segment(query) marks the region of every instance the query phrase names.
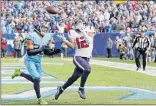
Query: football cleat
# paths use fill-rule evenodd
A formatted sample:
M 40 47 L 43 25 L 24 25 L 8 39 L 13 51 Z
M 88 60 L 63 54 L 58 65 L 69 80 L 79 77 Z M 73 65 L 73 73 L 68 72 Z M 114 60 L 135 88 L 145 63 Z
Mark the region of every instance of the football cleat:
M 79 88 L 78 91 L 80 98 L 85 99 L 86 99 L 84 88 Z
M 13 80 L 16 76 L 20 76 L 22 72 L 21 73 L 20 69 L 15 69 L 15 70 L 11 77 L 12 77 Z
M 38 104 L 43 105 L 49 104 L 41 97 L 38 99 Z
M 57 91 L 55 95 L 55 100 L 57 100 L 59 98 L 60 94 L 64 93 L 63 92 L 63 90 L 61 86 L 58 86 L 57 89 Z

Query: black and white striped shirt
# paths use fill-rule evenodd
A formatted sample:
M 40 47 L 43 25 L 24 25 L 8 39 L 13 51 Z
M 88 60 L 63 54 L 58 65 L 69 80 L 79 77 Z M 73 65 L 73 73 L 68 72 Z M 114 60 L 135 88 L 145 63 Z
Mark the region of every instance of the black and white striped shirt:
M 148 37 L 144 36 L 145 37 L 137 36 L 135 39 L 132 47 L 133 47 L 137 44 L 138 44 L 136 48 L 146 49 L 149 48 L 149 41 Z

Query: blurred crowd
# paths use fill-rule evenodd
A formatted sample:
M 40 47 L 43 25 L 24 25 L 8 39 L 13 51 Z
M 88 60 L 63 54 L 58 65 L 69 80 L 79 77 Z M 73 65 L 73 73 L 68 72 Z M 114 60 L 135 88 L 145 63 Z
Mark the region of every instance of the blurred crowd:
M 95 28 L 97 33 L 106 32 L 104 33 L 115 32 L 119 32 L 123 34 L 122 40 L 118 37 L 116 41 L 121 42 L 125 42 L 125 45 L 129 54 L 132 54 L 129 49 L 132 44 L 133 40 L 136 36 L 133 36 L 133 32 L 138 32 L 143 26 L 146 27 L 146 34 L 151 40 L 151 42 L 155 42 L 155 36 L 154 38 L 155 33 L 156 23 L 156 3 L 154 0 L 148 1 L 128 1 L 124 3 L 118 4 L 111 0 L 110 1 L 102 0 L 89 1 L 85 0 L 78 1 L 69 1 L 65 0 L 59 1 L 51 0 L 41 1 L 43 0 L 37 1 L 22 0 L 14 1 L 9 0 L 11 1 L 4 0 L 6 1 L 2 1 L 2 10 L 1 17 L 2 15 L 1 25 L 2 33 L 15 33 L 20 32 L 24 33 L 33 32 L 32 27 L 34 27 L 38 29 L 42 32 L 50 33 L 54 33 L 58 30 L 57 26 L 57 22 L 59 24 L 62 29 L 62 32 L 67 32 L 71 29 L 75 27 L 75 21 L 83 22 L 84 26 L 88 25 L 96 27 Z M 48 13 L 45 9 L 46 7 L 52 5 L 58 10 L 58 14 L 53 15 Z M 155 43 L 151 44 L 155 46 Z M 118 44 L 117 49 L 119 46 Z
M 94 1 L 89 1 L 83 0 L 83 2 L 79 1 L 52 1 L 54 0 L 48 1 L 27 1 L 29 0 L 21 1 L 22 0 L 16 1 L 6 1 L 6 0 L 2 2 L 2 21 L 1 25 L 3 33 L 13 33 L 19 30 L 23 32 L 27 32 L 31 31 L 31 27 L 35 25 L 35 26 L 40 27 L 42 31 L 49 32 L 54 32 L 57 30 L 56 23 L 58 23 L 64 28 L 64 32 L 68 32 L 72 27 L 74 27 L 75 20 L 77 20 L 81 21 L 86 25 L 92 25 L 96 27 L 97 32 L 105 32 L 122 31 L 127 32 L 134 31 L 138 31 L 141 26 L 146 25 L 147 29 L 150 30 L 154 30 L 156 25 L 156 17 L 155 10 L 156 6 L 154 1 L 129 1 L 126 3 L 121 4 L 117 4 L 113 1 L 98 0 Z M 52 15 L 47 13 L 46 9 L 44 8 L 50 5 L 52 5 L 56 7 L 58 11 L 58 15 Z

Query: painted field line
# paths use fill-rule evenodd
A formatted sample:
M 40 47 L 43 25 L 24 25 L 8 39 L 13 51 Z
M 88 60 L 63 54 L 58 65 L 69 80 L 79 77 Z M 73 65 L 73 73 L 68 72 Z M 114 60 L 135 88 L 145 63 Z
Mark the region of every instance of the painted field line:
M 25 67 L 25 65 L 23 64 L 7 64 L 3 65 L 3 64 L 0 66 L 5 67 Z
M 2 71 L 1 73 L 2 75 L 6 75 L 13 74 L 13 71 Z M 26 73 L 29 74 L 28 71 L 23 71 L 21 71 Z
M 6 67 L 9 66 L 7 67 L 14 66 L 20 66 L 18 67 L 23 66 L 25 66 L 23 62 L 23 64 L 19 63 L 6 63 L 2 64 L 2 67 Z M 41 62 L 42 65 L 64 65 L 64 63 L 58 62 Z
M 1 67 L 1 70 L 6 70 L 15 69 L 19 68 L 20 69 L 26 69 L 26 67 Z
M 51 75 L 51 76 L 48 76 L 47 74 L 42 73 L 42 77 L 49 77 L 50 78 L 50 77 L 54 79 L 56 79 L 57 77 Z M 9 72 L 9 73 L 0 72 L 4 74 L 1 75 L 2 77 L 5 77 L 5 75 L 9 75 L 11 77 L 12 74 L 14 73 Z M 26 74 L 29 74 L 29 72 L 25 72 Z M 16 78 L 18 78 L 17 76 Z M 4 75 L 4 76 L 3 75 Z M 8 76 L 7 77 L 8 77 Z
M 13 79 L 10 77 L 1 77 L 1 81 L 10 81 L 11 80 L 16 81 L 27 80 L 25 78 L 21 77 L 17 77 Z M 43 75 L 42 80 L 47 79 L 56 79 L 54 77 L 44 76 Z
M 1 81 L 1 84 L 34 84 L 32 82 L 28 81 L 21 81 L 23 82 L 19 81 L 13 81 L 9 80 L 11 81 Z M 66 82 L 60 81 L 41 81 L 41 84 L 64 84 Z
M 93 92 L 99 91 L 103 92 L 114 91 L 126 91 L 131 93 L 129 95 L 125 95 L 121 98 L 118 99 L 121 100 L 149 100 L 154 99 L 152 100 L 156 99 L 156 91 L 153 91 L 142 89 L 130 87 L 113 87 L 97 86 L 87 86 L 85 87 L 87 91 L 91 92 L 95 91 Z M 26 90 L 28 91 L 21 92 L 17 94 L 2 94 L 2 100 L 31 100 L 36 99 L 36 95 L 34 91 L 35 90 Z M 55 87 L 45 87 L 41 88 L 41 93 L 42 97 L 48 97 L 54 95 L 56 93 L 56 89 L 58 88 Z M 77 91 L 79 87 L 76 87 L 72 86 L 67 89 L 67 91 Z
M 7 72 L 14 72 L 16 70 L 14 69 L 2 69 L 1 72 L 4 72 L 2 71 Z M 27 71 L 27 69 L 19 69 L 23 72 L 24 71 Z
M 130 71 L 134 71 L 137 72 L 142 73 L 147 75 L 156 76 L 156 67 L 148 66 L 147 65 L 146 71 L 141 71 L 143 70 L 137 71 L 136 71 L 136 67 L 135 64 L 131 64 L 116 62 L 109 61 L 99 60 L 91 59 L 90 64 L 93 64 L 102 66 L 116 68 Z M 72 59 L 71 59 L 65 59 L 63 60 L 72 61 Z

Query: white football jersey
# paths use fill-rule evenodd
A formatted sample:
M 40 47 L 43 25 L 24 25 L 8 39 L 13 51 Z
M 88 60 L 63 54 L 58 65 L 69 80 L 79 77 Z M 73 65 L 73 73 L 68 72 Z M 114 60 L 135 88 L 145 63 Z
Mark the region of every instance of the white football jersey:
M 74 30 L 70 30 L 70 35 L 69 33 L 70 36 L 68 37 L 74 39 L 75 47 L 75 55 L 73 56 L 78 56 L 91 58 L 92 54 L 93 46 L 93 39 L 92 42 L 88 43 L 85 38 L 83 34 L 82 36 L 81 33 L 78 33 Z

